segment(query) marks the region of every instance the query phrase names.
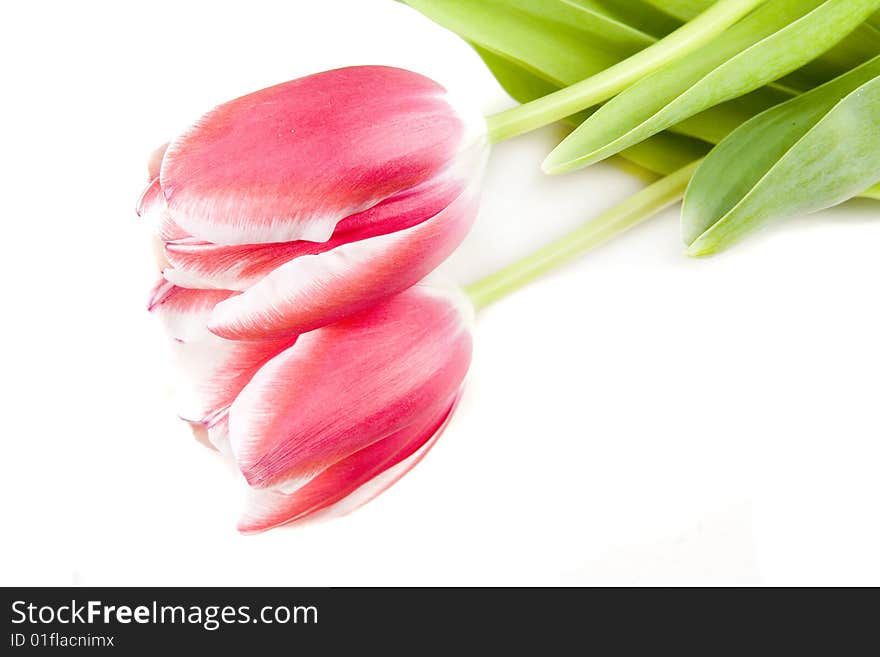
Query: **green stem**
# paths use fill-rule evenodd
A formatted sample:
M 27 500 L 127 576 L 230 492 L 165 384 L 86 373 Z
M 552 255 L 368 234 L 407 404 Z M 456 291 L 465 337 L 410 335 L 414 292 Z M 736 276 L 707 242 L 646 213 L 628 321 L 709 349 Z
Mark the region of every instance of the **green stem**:
M 645 220 L 681 200 L 688 184 L 700 161 L 698 160 L 654 183 L 563 237 L 551 243 L 520 260 L 466 287 L 466 292 L 478 310 L 520 288 L 545 273 L 564 264 Z
M 661 40 L 613 66 L 585 80 L 533 101 L 491 116 L 487 118 L 490 140 L 494 143 L 543 127 L 601 103 L 619 93 L 632 84 L 670 62 L 696 50 L 710 41 L 766 0 L 719 0 L 701 14 Z

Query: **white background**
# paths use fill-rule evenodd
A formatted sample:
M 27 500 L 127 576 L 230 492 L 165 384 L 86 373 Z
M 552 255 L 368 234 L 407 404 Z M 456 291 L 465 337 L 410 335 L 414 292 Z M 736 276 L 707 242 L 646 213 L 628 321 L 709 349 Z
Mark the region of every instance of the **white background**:
M 2 398 L 3 440 L 1 583 L 117 585 L 602 584 L 880 584 L 878 378 L 880 205 L 861 202 L 781 225 L 720 256 L 700 261 L 685 258 L 673 210 L 484 312 L 477 323 L 475 356 L 463 405 L 437 446 L 405 479 L 368 506 L 344 518 L 243 537 L 233 529 L 244 485 L 229 466 L 193 441 L 170 407 L 162 334 L 144 306 L 154 275 L 144 232 L 133 215 L 149 152 L 218 102 L 289 78 L 340 65 L 376 63 L 407 67 L 431 76 L 491 112 L 512 104 L 464 43 L 392 0 L 250 2 L 153 2 L 6 3 L 0 20 L 3 222 Z M 588 219 L 640 187 L 640 181 L 606 164 L 561 178 L 543 178 L 537 165 L 561 134 L 552 127 L 494 149 L 478 226 L 445 269 L 463 283 L 490 271 Z

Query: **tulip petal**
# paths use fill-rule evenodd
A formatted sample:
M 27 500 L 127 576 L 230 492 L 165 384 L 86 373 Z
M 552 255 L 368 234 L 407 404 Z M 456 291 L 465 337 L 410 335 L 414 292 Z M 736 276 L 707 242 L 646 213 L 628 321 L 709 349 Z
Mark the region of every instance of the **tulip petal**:
M 161 272 L 164 278 L 172 284 L 183 288 L 207 290 L 216 289 L 221 289 L 209 282 L 185 269 L 173 268 L 167 258 L 167 253 L 165 243 L 162 243 L 161 254 L 165 261 L 166 265 L 162 268 Z
M 215 451 L 218 451 L 211 441 L 207 429 L 203 423 L 188 422 L 194 438 L 199 443 L 206 447 Z
M 433 217 L 453 202 L 462 192 L 463 183 L 452 176 L 441 176 L 415 188 L 396 195 L 363 212 L 347 217 L 339 223 L 332 239 L 322 243 L 303 241 L 248 245 L 219 245 L 190 238 L 171 242 L 166 245 L 166 257 L 174 270 L 166 273 L 168 279 L 187 287 L 217 288 L 245 290 L 283 264 L 298 257 L 323 253 L 345 244 L 407 229 Z
M 274 489 L 251 489 L 247 499 L 245 509 L 238 525 L 239 531 L 246 534 L 257 533 L 282 525 L 291 523 L 323 510 L 337 516 L 349 512 L 371 500 L 395 483 L 417 464 L 434 444 L 447 425 L 457 402 L 457 398 L 439 417 L 432 417 L 426 422 L 412 425 L 375 443 L 328 467 L 292 493 L 284 493 Z
M 407 229 L 342 245 L 324 253 L 296 258 L 280 266 L 239 296 L 218 304 L 209 321 L 209 329 L 219 336 L 231 339 L 256 339 L 281 335 L 290 332 L 305 333 L 358 312 L 417 283 L 443 262 L 467 235 L 478 210 L 477 196 L 472 186 L 434 217 Z
M 180 375 L 176 395 L 179 416 L 188 421 L 207 424 L 209 439 L 213 442 L 226 432 L 225 425 L 217 428 L 212 436 L 211 427 L 218 424 L 218 416 L 226 411 L 238 394 L 265 363 L 295 343 L 296 337 L 290 335 L 275 339 L 256 341 L 231 341 L 216 337 L 206 329 L 206 319 L 217 301 L 236 293 L 226 290 L 199 290 L 159 284 L 150 309 L 159 315 L 173 339 L 172 352 Z
M 303 246 L 317 244 L 309 242 L 289 242 L 260 245 L 219 245 L 211 243 L 182 241 L 166 243 L 165 254 L 171 269 L 162 273 L 169 279 L 180 285 L 205 288 L 216 287 L 237 290 L 245 290 L 281 265 L 307 251 Z
M 138 202 L 136 209 L 137 214 L 150 226 L 154 234 L 162 241 L 179 240 L 191 237 L 177 225 L 170 217 L 158 178 L 154 178 L 143 192 Z
M 155 312 L 162 322 L 168 335 L 178 342 L 188 343 L 203 339 L 208 333 L 206 325 L 206 321 L 216 304 L 233 296 L 236 292 L 228 290 L 202 290 L 179 287 L 165 280 L 160 280 L 153 289 L 148 306 L 149 312 Z
M 259 341 L 229 341 L 209 334 L 202 340 L 189 343 L 173 343 L 172 348 L 176 367 L 180 376 L 175 396 L 179 416 L 187 421 L 211 424 L 218 414 L 226 411 L 243 388 L 249 383 L 256 372 L 267 362 L 294 343 L 294 338 Z
M 150 213 L 158 209 L 160 200 L 164 206 L 164 198 L 161 192 L 161 188 L 158 177 L 154 177 L 149 183 L 142 193 L 136 205 L 136 212 L 139 217 L 144 218 Z
M 216 107 L 170 145 L 161 164 L 160 183 L 174 221 L 193 236 L 218 244 L 251 244 L 305 240 L 321 242 L 330 238 L 341 219 L 371 207 L 390 196 L 424 182 L 447 167 L 457 154 L 467 127 L 446 99 L 444 89 L 429 79 L 405 70 L 367 65 L 329 71 L 270 87 Z
M 169 144 L 165 143 L 151 152 L 148 158 L 148 178 L 151 180 L 158 178 L 160 171 L 162 161 Z
M 136 205 L 136 212 L 139 217 L 153 227 L 155 232 L 161 221 L 163 212 L 165 211 L 165 203 L 158 177 L 154 178 L 147 186 L 142 193 Z
M 223 454 L 231 454 L 231 449 L 229 443 L 228 420 L 228 408 L 225 411 L 210 419 L 206 425 L 207 438 L 210 443 L 215 449 Z
M 229 415 L 230 443 L 241 471 L 252 486 L 263 488 L 283 484 L 286 480 L 309 477 L 375 442 L 438 413 L 437 403 L 447 404 L 459 390 L 470 362 L 471 339 L 463 309 L 464 299 L 439 295 L 435 289 L 419 285 L 349 318 L 301 336 L 296 344 L 262 366 L 233 402 Z
M 197 442 L 212 450 L 225 455 L 230 453 L 228 434 L 228 408 L 208 420 L 196 422 L 185 420 L 190 426 L 193 435 Z

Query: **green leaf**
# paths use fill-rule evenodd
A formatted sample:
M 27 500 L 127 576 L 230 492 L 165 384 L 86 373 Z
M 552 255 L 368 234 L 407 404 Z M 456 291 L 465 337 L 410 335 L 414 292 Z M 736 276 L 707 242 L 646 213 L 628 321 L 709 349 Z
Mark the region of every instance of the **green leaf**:
M 880 0 L 771 0 L 708 45 L 641 80 L 606 104 L 557 147 L 543 164 L 549 173 L 560 173 L 577 169 L 598 161 L 722 102 L 741 96 L 789 73 L 829 49 L 851 32 L 880 6 Z
M 654 6 L 650 0 L 569 0 L 573 2 L 588 2 L 599 11 L 656 38 L 662 38 L 679 27 L 683 21 L 666 12 Z
M 662 175 L 669 175 L 688 164 L 705 156 L 709 151 L 711 146 L 705 142 L 669 132 L 661 132 L 654 136 L 622 151 L 619 155 L 629 161 L 654 173 Z
M 669 15 L 683 21 L 689 20 L 709 7 L 714 4 L 715 0 L 647 0 L 651 5 Z
M 744 122 L 767 109 L 792 98 L 794 95 L 768 86 L 758 90 L 715 106 L 685 119 L 668 129 L 678 133 L 701 139 L 713 144 L 717 143 Z
M 587 2 L 575 3 L 552 0 L 406 0 L 406 3 L 436 22 L 483 49 L 516 64 L 548 82 L 561 86 L 566 86 L 590 76 L 635 53 L 654 42 L 654 38 L 598 11 Z
M 723 248 L 773 220 L 825 209 L 853 197 L 880 180 L 880 61 L 880 56 L 834 81 L 767 111 L 741 126 L 715 148 L 698 169 L 686 193 L 682 221 L 683 237 L 691 255 L 709 254 Z
M 780 81 L 800 91 L 805 91 L 825 83 L 870 60 L 880 54 L 880 30 L 866 22 L 859 26 L 843 40 L 820 57 Z

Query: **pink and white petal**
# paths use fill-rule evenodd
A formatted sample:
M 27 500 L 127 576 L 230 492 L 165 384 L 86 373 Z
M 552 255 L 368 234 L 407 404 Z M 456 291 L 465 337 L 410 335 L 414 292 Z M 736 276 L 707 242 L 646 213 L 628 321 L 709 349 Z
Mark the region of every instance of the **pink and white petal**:
M 206 332 L 201 339 L 191 342 L 174 342 L 171 347 L 179 377 L 175 397 L 179 415 L 185 420 L 205 422 L 211 427 L 219 422 L 218 416 L 225 413 L 240 392 L 264 364 L 295 343 L 295 336 L 270 340 L 252 341 L 235 341 L 225 340 Z M 226 428 L 222 425 L 217 431 L 225 434 Z
M 138 200 L 136 207 L 136 212 L 138 216 L 152 227 L 158 226 L 165 208 L 165 203 L 158 177 L 154 178 L 146 187 Z
M 205 425 L 200 422 L 187 422 L 189 425 L 193 435 L 197 442 L 212 450 L 217 451 L 217 448 L 212 443 L 209 438 L 208 431 Z
M 162 240 L 166 242 L 184 240 L 192 237 L 173 221 L 169 212 L 167 210 L 162 213 L 155 234 Z
M 151 152 L 148 158 L 148 174 L 149 180 L 153 180 L 159 176 L 162 161 L 169 144 L 165 143 Z
M 186 287 L 217 288 L 245 290 L 285 263 L 299 257 L 324 253 L 344 244 L 406 229 L 433 217 L 454 201 L 462 193 L 465 183 L 450 175 L 444 175 L 392 197 L 369 209 L 346 218 L 340 222 L 332 238 L 322 243 L 303 241 L 248 245 L 221 245 L 190 239 L 170 242 L 165 245 L 165 255 L 174 271 L 166 272 L 166 278 Z
M 214 451 L 223 454 L 230 454 L 228 435 L 228 413 L 224 411 L 207 421 L 194 422 L 185 420 L 192 430 L 193 435 L 197 442 Z
M 260 367 L 294 343 L 296 338 L 290 335 L 275 339 L 256 341 L 228 341 L 211 334 L 206 327 L 206 320 L 216 303 L 236 293 L 226 290 L 202 290 L 182 288 L 161 281 L 154 290 L 150 309 L 160 317 L 168 333 L 173 338 L 172 352 L 178 375 L 175 385 L 175 396 L 179 415 L 187 421 L 199 423 L 217 421 L 217 415 L 224 412 Z
M 455 399 L 431 435 L 428 440 L 413 452 L 398 461 L 360 487 L 356 491 L 325 510 L 326 516 L 341 516 L 356 510 L 374 499 L 392 486 L 417 465 L 434 446 L 447 427 L 458 405 L 462 394 L 460 390 Z
M 217 304 L 238 293 L 233 291 L 212 289 L 211 290 L 183 288 L 163 279 L 157 283 L 152 292 L 147 309 L 158 316 L 170 337 L 177 341 L 186 343 L 204 339 L 207 333 L 207 320 Z
M 175 291 L 175 286 L 162 277 L 155 283 L 150 292 L 147 304 L 147 310 L 151 312 L 171 297 Z
M 442 173 L 390 197 L 378 204 L 364 211 L 348 216 L 339 223 L 331 241 L 338 240 L 334 246 L 407 229 L 431 218 L 450 205 L 481 177 L 483 161 L 467 163 L 462 159 L 458 160 Z
M 207 438 L 212 447 L 223 454 L 231 454 L 231 450 L 229 442 L 228 417 L 228 408 L 225 411 L 210 419 L 206 425 L 206 430 Z
M 345 244 L 321 254 L 299 257 L 280 266 L 242 294 L 218 304 L 209 321 L 209 329 L 219 336 L 231 339 L 257 339 L 285 334 L 289 332 L 304 333 L 329 324 L 368 308 L 383 299 L 407 289 L 425 277 L 445 260 L 467 235 L 478 210 L 477 196 L 472 187 L 431 219 L 401 231 Z
M 392 195 L 418 185 L 447 167 L 461 147 L 467 126 L 447 100 L 443 88 L 427 78 L 409 71 L 381 66 L 361 66 L 329 71 L 287 82 L 242 97 L 214 108 L 167 148 L 161 167 L 160 180 L 172 217 L 185 231 L 205 241 L 230 245 L 304 240 L 321 242 L 329 239 L 342 219 L 373 206 Z
M 171 218 L 168 212 L 164 196 L 158 178 L 154 178 L 141 195 L 136 207 L 136 212 L 149 226 L 154 235 L 164 241 L 179 240 L 191 237 L 177 225 Z
M 437 413 L 437 403 L 447 403 L 460 388 L 470 362 L 472 343 L 467 319 L 458 302 L 419 285 L 344 320 L 300 336 L 298 343 L 264 365 L 233 402 L 229 415 L 230 443 L 239 467 L 252 487 L 278 486 L 288 480 L 311 477 L 331 465 L 377 441 Z
M 213 287 L 244 291 L 278 267 L 296 257 L 314 250 L 316 243 L 299 241 L 273 244 L 228 246 L 205 243 L 172 242 L 165 245 L 165 254 L 171 267 L 164 275 L 179 285 L 208 288 Z
M 154 261 L 158 270 L 162 272 L 170 268 L 170 264 L 166 257 L 165 250 L 165 244 L 162 240 L 155 236 L 150 237 L 150 246 Z
M 258 341 L 228 341 L 209 334 L 199 341 L 187 343 L 176 342 L 171 346 L 179 378 L 175 387 L 175 399 L 180 417 L 189 421 L 213 424 L 219 414 L 226 411 L 240 392 L 251 380 L 253 376 L 263 365 L 296 342 L 294 338 Z
M 212 290 L 221 289 L 209 281 L 188 270 L 175 268 L 169 261 L 167 266 L 161 270 L 162 275 L 167 281 L 176 286 L 189 289 L 204 290 Z M 162 251 L 163 256 L 167 258 L 167 251 L 163 242 Z
M 411 425 L 349 456 L 325 469 L 292 493 L 286 493 L 273 489 L 251 489 L 246 501 L 245 509 L 238 525 L 239 531 L 246 534 L 258 533 L 282 525 L 288 524 L 315 514 L 336 516 L 345 514 L 373 499 L 401 478 L 419 462 L 433 446 L 447 425 L 457 403 L 457 399 L 438 416 L 431 417 L 427 422 Z

